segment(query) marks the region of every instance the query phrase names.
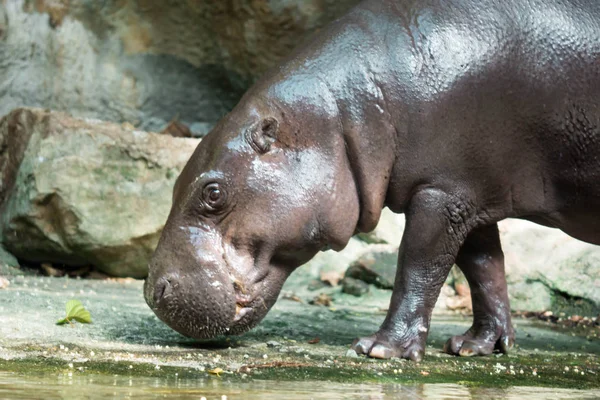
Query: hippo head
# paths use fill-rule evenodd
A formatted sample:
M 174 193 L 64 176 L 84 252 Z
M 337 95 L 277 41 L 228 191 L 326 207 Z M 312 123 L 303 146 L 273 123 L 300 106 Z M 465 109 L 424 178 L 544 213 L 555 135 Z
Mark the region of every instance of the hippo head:
M 202 140 L 176 182 L 173 195 L 173 205 L 157 248 L 149 267 L 149 273 L 144 290 L 146 300 L 157 316 L 175 330 L 187 336 L 202 339 L 224 334 L 240 334 L 255 326 L 274 304 L 285 280 L 294 269 L 307 261 L 323 248 L 343 249 L 356 228 L 359 212 L 359 199 L 342 135 L 336 131 L 337 122 L 328 123 L 329 119 L 305 109 L 299 114 L 263 97 L 253 96 L 251 100 L 244 100 Z

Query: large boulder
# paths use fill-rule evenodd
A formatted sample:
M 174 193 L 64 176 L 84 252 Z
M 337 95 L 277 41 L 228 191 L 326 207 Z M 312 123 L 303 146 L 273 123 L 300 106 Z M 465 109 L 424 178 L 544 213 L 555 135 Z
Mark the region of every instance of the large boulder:
M 591 307 L 591 313 L 600 307 L 600 247 L 585 243 L 571 237 L 559 230 L 543 227 L 530 222 L 517 220 L 505 220 L 500 225 L 501 237 L 505 254 L 507 279 L 512 308 L 517 310 L 540 311 L 568 306 L 583 302 Z
M 12 158 L 21 159 L 20 165 L 11 179 L 15 182 L 1 210 L 0 221 L 1 240 L 5 248 L 20 260 L 36 263 L 46 262 L 71 266 L 84 266 L 91 265 L 108 274 L 118 276 L 144 277 L 147 272 L 147 263 L 155 247 L 171 206 L 172 185 L 198 143 L 199 139 L 185 139 L 139 131 L 119 125 L 90 120 L 78 120 L 61 113 L 32 109 L 19 109 L 0 120 L 0 148 L 6 147 Z
M 6 276 L 18 275 L 22 275 L 22 271 L 20 270 L 20 266 L 17 259 L 13 255 L 9 253 L 0 245 L 0 290 L 2 287 L 2 278 Z
M 18 107 L 47 107 L 81 117 L 131 123 L 142 130 L 160 131 L 174 118 L 189 126 L 194 134 L 202 136 L 221 117 L 233 107 L 247 87 L 268 68 L 290 52 L 304 34 L 316 30 L 354 5 L 359 0 L 239 0 L 233 1 L 211 0 L 177 0 L 167 1 L 127 0 L 8 0 L 0 3 L 0 116 Z
M 559 230 L 545 227 L 526 221 L 509 219 L 499 223 L 501 239 L 505 256 L 507 283 L 512 310 L 543 311 L 547 310 L 572 311 L 594 314 L 600 310 L 600 247 L 579 241 Z M 350 263 L 345 275 L 384 288 L 391 289 L 396 269 L 397 245 L 394 252 L 384 245 L 370 245 Z M 384 236 L 392 238 L 392 233 L 400 232 L 394 241 L 401 237 L 404 221 L 387 212 L 382 217 L 378 229 L 386 228 L 360 238 L 371 243 L 387 243 L 392 242 L 380 238 Z M 469 293 L 461 273 L 455 268 L 449 282 L 453 284 L 459 295 L 461 304 L 469 305 Z
M 398 214 L 394 213 L 386 207 L 382 211 L 379 222 L 374 230 L 370 232 L 357 234 L 355 237 L 364 242 L 370 244 L 389 244 L 398 247 L 402 238 L 405 224 L 405 219 L 404 214 Z

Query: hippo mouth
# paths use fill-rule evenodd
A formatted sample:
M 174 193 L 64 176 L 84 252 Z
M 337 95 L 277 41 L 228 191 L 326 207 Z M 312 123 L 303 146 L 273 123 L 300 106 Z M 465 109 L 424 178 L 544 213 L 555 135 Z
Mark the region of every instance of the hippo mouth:
M 234 288 L 236 300 L 235 307 L 235 313 L 226 335 L 237 335 L 246 332 L 258 323 L 270 308 L 267 305 L 262 297 L 242 291 L 241 287 L 234 281 Z M 255 290 L 253 290 L 254 293 L 260 293 L 260 290 L 256 290 L 258 288 L 263 284 L 269 274 L 266 274 L 251 285 Z M 264 313 L 261 317 L 260 312 L 264 310 Z
M 236 310 L 233 322 L 234 324 L 239 322 L 243 318 L 247 315 L 252 312 L 253 309 L 250 307 L 245 307 L 239 303 L 236 303 Z
M 255 301 L 252 297 L 247 294 L 241 293 L 238 286 L 234 284 L 234 289 L 236 293 L 236 305 L 235 314 L 232 323 L 232 327 L 237 324 L 242 324 L 244 319 L 248 319 L 252 313 L 254 309 L 253 304 Z

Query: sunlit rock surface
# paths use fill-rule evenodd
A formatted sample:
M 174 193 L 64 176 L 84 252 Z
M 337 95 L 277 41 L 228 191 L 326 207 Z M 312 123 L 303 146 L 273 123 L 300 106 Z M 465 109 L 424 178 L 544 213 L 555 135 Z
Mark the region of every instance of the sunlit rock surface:
M 72 0 L 7 0 L 0 3 L 0 117 L 15 108 L 25 106 L 50 108 L 67 112 L 75 116 L 130 123 L 142 130 L 161 131 L 171 120 L 176 119 L 189 126 L 195 135 L 202 136 L 225 114 L 232 108 L 249 85 L 259 76 L 291 51 L 306 34 L 313 32 L 351 7 L 358 0 L 272 0 L 212 1 Z
M 63 264 L 70 266 L 93 266 L 109 275 L 143 277 L 147 272 L 147 263 L 155 247 L 171 206 L 171 195 L 174 182 L 199 141 L 138 131 L 110 123 L 74 119 L 65 114 L 33 109 L 15 110 L 0 122 L 0 143 L 18 143 L 6 151 L 23 160 L 14 174 L 14 185 L 7 198 L 0 215 L 2 243 L 7 250 L 18 258 L 29 262 Z M 14 147 L 25 151 L 22 155 L 14 154 Z M 19 134 L 22 140 L 6 140 Z

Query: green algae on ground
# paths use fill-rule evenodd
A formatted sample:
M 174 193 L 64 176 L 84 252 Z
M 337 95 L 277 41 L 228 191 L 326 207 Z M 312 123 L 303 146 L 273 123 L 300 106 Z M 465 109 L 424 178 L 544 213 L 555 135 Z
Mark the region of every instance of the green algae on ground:
M 266 360 L 256 356 L 213 359 L 207 356 L 200 360 L 183 365 L 172 365 L 178 354 L 161 354 L 154 363 L 127 360 L 127 355 L 112 352 L 112 357 L 120 361 L 104 359 L 96 360 L 82 359 L 76 360 L 62 359 L 54 356 L 8 360 L 0 359 L 0 370 L 28 374 L 54 373 L 99 374 L 163 378 L 171 376 L 186 378 L 227 379 L 231 381 L 244 381 L 248 379 L 295 381 L 323 381 L 343 383 L 371 383 L 420 384 L 457 383 L 468 386 L 505 388 L 515 386 L 535 386 L 586 389 L 600 388 L 600 365 L 597 355 L 560 355 L 560 359 L 556 356 L 545 354 L 529 354 L 465 359 L 438 354 L 429 356 L 425 361 L 418 363 L 402 360 L 381 361 L 364 358 L 336 357 L 300 357 L 294 358 L 272 352 Z M 223 370 L 220 377 L 210 374 L 205 362 Z

